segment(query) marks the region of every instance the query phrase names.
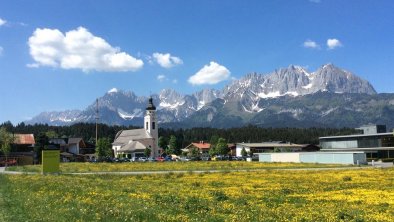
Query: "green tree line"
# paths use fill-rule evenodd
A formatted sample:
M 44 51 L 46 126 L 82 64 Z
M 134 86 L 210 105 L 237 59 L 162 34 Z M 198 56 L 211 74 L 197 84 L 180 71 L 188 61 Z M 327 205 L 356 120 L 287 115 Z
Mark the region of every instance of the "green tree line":
M 358 133 L 355 129 L 347 128 L 336 129 L 334 128 L 267 128 L 250 125 L 242 127 L 225 129 L 209 128 L 172 129 L 166 128 L 159 128 L 159 136 L 164 138 L 170 149 L 181 148 L 185 147 L 192 142 L 205 141 L 210 142 L 212 138 L 223 138 L 229 143 L 246 142 L 244 143 L 255 142 L 284 141 L 301 144 L 318 144 L 318 138 L 324 136 L 346 135 Z M 4 127 L 9 133 L 33 133 L 36 139 L 41 134 L 45 133 L 49 138 L 54 137 L 81 137 L 86 141 L 95 142 L 95 123 L 80 123 L 69 126 L 50 126 L 46 124 L 42 124 L 28 125 L 21 123 L 15 126 L 8 122 L 0 124 L 0 127 Z M 112 142 L 117 134 L 121 130 L 134 129 L 139 127 L 128 126 L 110 126 L 103 124 L 98 124 L 98 138 L 108 138 Z M 171 139 L 172 136 L 176 138 Z

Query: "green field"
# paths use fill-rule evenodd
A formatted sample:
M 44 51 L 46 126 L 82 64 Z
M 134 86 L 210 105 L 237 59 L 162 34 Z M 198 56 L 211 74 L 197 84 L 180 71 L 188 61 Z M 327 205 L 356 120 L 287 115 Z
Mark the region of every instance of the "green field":
M 394 169 L 362 169 L 292 171 L 272 169 L 246 172 L 194 173 L 190 172 L 146 175 L 30 175 L 25 174 L 15 175 L 0 174 L 0 221 L 394 221 Z

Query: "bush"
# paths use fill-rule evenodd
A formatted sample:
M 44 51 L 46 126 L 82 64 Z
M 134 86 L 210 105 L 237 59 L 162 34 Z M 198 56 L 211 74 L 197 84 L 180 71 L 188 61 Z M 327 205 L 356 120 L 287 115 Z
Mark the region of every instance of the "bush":
M 352 179 L 352 177 L 350 176 L 343 176 L 342 180 L 346 182 L 349 181 L 353 180 Z

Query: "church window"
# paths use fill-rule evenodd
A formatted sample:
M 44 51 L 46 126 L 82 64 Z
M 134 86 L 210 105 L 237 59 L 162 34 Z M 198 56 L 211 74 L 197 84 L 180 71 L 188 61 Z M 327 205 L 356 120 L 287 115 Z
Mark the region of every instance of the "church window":
M 150 123 L 146 122 L 146 130 L 149 130 L 149 124 Z
M 152 130 L 156 129 L 155 128 L 155 122 L 152 122 Z

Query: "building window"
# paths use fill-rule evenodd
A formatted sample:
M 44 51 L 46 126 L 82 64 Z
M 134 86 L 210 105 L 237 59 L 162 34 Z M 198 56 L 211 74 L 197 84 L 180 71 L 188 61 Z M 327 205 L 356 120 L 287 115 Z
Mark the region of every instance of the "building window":
M 149 130 L 149 124 L 150 123 L 146 122 L 146 130 Z
M 155 122 L 152 122 L 152 130 L 155 130 Z

